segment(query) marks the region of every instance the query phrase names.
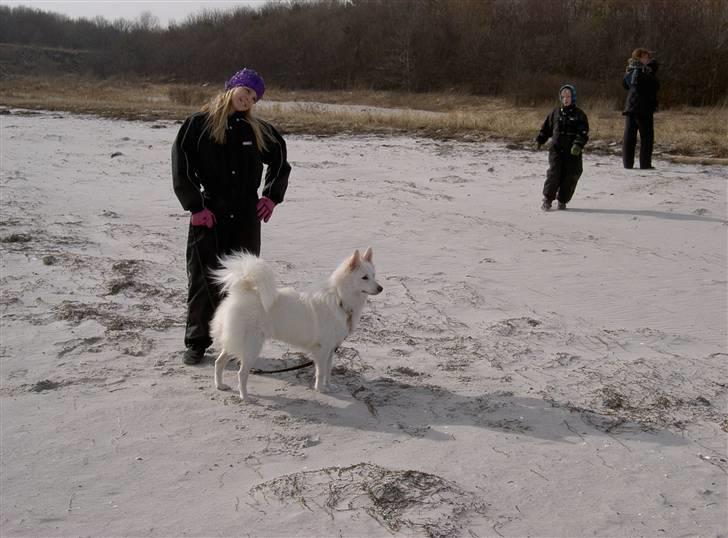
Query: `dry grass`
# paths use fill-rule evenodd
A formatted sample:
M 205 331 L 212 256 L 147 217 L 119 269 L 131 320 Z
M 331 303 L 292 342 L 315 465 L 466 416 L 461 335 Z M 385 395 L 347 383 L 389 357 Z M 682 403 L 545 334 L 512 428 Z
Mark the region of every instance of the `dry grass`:
M 533 107 L 517 107 L 504 99 L 452 93 L 442 94 L 412 94 L 358 90 L 331 92 L 291 91 L 270 88 L 258 112 L 289 132 L 324 134 L 370 132 L 404 132 L 438 138 L 456 138 L 468 140 L 504 140 L 520 146 L 531 142 L 552 105 Z M 129 119 L 181 119 L 198 108 L 219 88 L 210 86 L 134 82 L 123 80 L 98 81 L 69 77 L 52 79 L 26 78 L 4 79 L 0 85 L 0 104 L 11 107 L 63 110 Z M 728 106 L 707 108 L 680 108 L 660 112 L 655 116 L 656 136 L 656 152 L 670 158 L 700 162 L 728 163 Z M 619 152 L 624 118 L 613 104 L 605 101 L 587 102 L 580 103 L 589 116 L 591 129 L 591 151 Z
M 40 78 L 16 78 L 3 80 L 0 86 L 0 104 L 12 107 L 55 110 L 63 110 L 73 112 L 98 114 L 107 117 L 114 117 L 128 119 L 152 119 L 181 117 L 198 108 L 197 104 L 184 105 L 173 102 L 168 95 L 169 87 L 165 85 L 109 80 L 99 81 L 67 77 L 50 79 Z

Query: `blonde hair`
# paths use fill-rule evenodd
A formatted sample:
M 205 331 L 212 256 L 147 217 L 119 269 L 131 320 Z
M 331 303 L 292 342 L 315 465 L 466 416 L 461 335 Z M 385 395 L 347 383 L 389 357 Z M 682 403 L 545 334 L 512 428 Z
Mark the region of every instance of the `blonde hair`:
M 208 130 L 213 141 L 219 144 L 225 144 L 227 135 L 228 120 L 228 116 L 234 112 L 232 104 L 232 95 L 235 88 L 231 88 L 216 95 L 200 109 L 208 114 L 205 125 Z M 251 110 L 244 112 L 245 116 L 252 128 L 259 151 L 265 151 L 268 147 L 268 140 L 272 138 L 268 126 L 255 117 Z

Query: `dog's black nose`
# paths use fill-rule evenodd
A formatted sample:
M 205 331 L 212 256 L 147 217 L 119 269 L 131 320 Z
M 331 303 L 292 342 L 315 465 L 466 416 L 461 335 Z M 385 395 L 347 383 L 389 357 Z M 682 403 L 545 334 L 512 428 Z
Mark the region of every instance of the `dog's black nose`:
M 377 292 L 378 293 L 382 292 L 383 291 L 383 287 L 380 285 L 378 285 Z

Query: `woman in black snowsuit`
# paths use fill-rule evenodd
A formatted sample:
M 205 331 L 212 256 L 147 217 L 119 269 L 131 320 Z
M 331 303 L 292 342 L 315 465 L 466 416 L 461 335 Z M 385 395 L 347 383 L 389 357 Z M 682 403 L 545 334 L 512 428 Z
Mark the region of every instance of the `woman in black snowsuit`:
M 546 118 L 536 139 L 539 149 L 549 138 L 553 138 L 549 150 L 549 167 L 543 189 L 542 209 L 546 211 L 551 210 L 553 199 L 558 199 L 558 209 L 562 210 L 566 209 L 566 205 L 572 198 L 578 181 L 583 171 L 582 162 L 582 151 L 588 140 L 589 126 L 586 114 L 576 106 L 576 88 L 570 84 L 566 84 L 559 89 L 560 107 L 556 107 Z
M 628 91 L 623 112 L 625 123 L 622 152 L 624 169 L 633 169 L 638 131 L 640 139 L 640 149 L 639 160 L 641 169 L 651 169 L 654 140 L 654 123 L 653 116 L 658 107 L 657 93 L 659 89 L 659 82 L 656 75 L 659 65 L 653 57 L 653 52 L 643 48 L 637 48 L 633 52 L 631 57 L 628 61 L 627 69 L 622 81 L 624 89 Z
M 202 360 L 206 349 L 211 343 L 209 324 L 220 300 L 220 289 L 211 279 L 210 270 L 217 268 L 219 256 L 242 250 L 256 254 L 260 253 L 261 221 L 268 222 L 276 205 L 283 201 L 291 168 L 287 161 L 286 145 L 280 134 L 269 124 L 255 117 L 251 111 L 265 91 L 264 80 L 252 69 L 242 69 L 226 82 L 225 89 L 210 100 L 200 111 L 187 118 L 180 129 L 172 148 L 172 170 L 174 191 L 184 209 L 191 212 L 186 254 L 188 282 L 187 317 L 184 341 L 186 349 L 183 358 L 184 364 L 196 364 Z M 258 194 L 265 164 L 267 167 L 261 195 Z

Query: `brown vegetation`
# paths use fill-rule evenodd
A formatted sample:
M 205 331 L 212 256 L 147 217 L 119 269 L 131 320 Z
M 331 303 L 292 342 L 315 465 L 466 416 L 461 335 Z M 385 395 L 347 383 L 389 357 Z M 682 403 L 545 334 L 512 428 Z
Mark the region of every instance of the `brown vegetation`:
M 259 114 L 289 132 L 326 134 L 368 132 L 403 132 L 438 138 L 459 138 L 473 141 L 495 139 L 509 141 L 521 147 L 530 144 L 552 104 L 537 107 L 515 106 L 504 98 L 484 97 L 454 93 L 417 93 L 374 91 L 296 91 L 270 88 L 259 107 Z M 91 80 L 74 77 L 60 77 L 53 80 L 23 77 L 5 79 L 0 87 L 0 105 L 23 108 L 61 110 L 129 119 L 181 119 L 196 110 L 219 89 L 211 86 L 164 84 L 123 80 Z M 728 156 L 727 107 L 680 107 L 656 114 L 657 151 L 669 158 L 689 157 L 700 162 L 723 162 Z M 619 152 L 623 126 L 623 115 L 607 101 L 586 102 L 580 103 L 589 115 L 591 127 L 590 151 Z
M 556 87 L 566 81 L 575 82 L 582 96 L 619 103 L 624 99 L 621 80 L 627 58 L 634 47 L 642 46 L 659 51 L 662 108 L 726 104 L 728 81 L 728 1 L 715 0 L 294 0 L 268 3 L 257 9 L 243 6 L 226 11 L 207 10 L 165 30 L 149 12 L 135 21 L 76 20 L 27 8 L 0 7 L 0 42 L 86 51 L 74 59 L 73 71 L 101 77 L 122 76 L 192 83 L 221 82 L 244 65 L 254 67 L 279 88 L 317 90 L 394 90 L 408 92 L 455 92 L 502 97 L 520 106 L 551 102 Z M 0 60 L 0 73 L 32 73 L 33 63 Z
M 580 105 L 588 113 L 592 130 L 591 151 L 618 151 L 623 130 L 621 79 L 626 58 L 636 45 L 657 50 L 661 68 L 660 112 L 656 117 L 657 153 L 703 159 L 728 158 L 728 69 L 728 2 L 721 0 L 460 0 L 297 0 L 220 11 L 206 10 L 164 30 L 150 12 L 136 20 L 74 19 L 30 8 L 0 6 L 0 104 L 19 107 L 59 109 L 136 119 L 181 118 L 198 108 L 232 73 L 244 65 L 259 69 L 270 86 L 259 112 L 290 132 L 405 132 L 436 137 L 458 137 L 474 140 L 498 138 L 523 145 L 532 141 L 547 111 L 555 104 L 556 89 L 566 80 L 577 84 Z M 325 107 L 317 103 L 357 106 Z

